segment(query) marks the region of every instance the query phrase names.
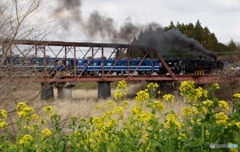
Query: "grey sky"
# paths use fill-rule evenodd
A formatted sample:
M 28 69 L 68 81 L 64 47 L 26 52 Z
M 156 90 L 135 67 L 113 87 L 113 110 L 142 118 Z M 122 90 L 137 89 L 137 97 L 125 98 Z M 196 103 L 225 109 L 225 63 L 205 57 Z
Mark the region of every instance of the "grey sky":
M 159 24 L 164 27 L 169 25 L 172 20 L 175 25 L 177 22 L 185 24 L 191 23 L 195 24 L 197 20 L 200 20 L 202 26 L 209 28 L 211 32 L 214 32 L 219 42 L 227 44 L 232 38 L 235 42 L 240 42 L 240 0 L 203 0 L 199 1 L 193 0 L 82 0 L 81 8 L 82 24 L 88 20 L 90 14 L 95 11 L 98 11 L 101 16 L 108 18 L 112 18 L 116 28 L 121 26 L 125 21 L 125 20 L 130 18 L 131 22 L 136 25 L 145 25 L 150 23 L 155 22 Z M 77 25 L 72 24 L 68 31 L 65 32 L 65 36 L 58 37 L 63 40 L 78 41 L 97 41 L 98 37 L 92 38 L 88 38 L 81 34 L 81 29 L 76 26 Z M 105 42 L 108 40 L 102 40 Z

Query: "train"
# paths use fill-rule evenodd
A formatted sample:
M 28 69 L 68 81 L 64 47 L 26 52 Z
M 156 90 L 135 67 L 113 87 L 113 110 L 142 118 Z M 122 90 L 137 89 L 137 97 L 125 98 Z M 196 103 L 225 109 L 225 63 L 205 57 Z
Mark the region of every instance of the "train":
M 45 59 L 42 57 L 33 57 L 29 58 L 16 56 L 17 57 L 11 57 L 7 56 L 3 61 L 1 60 L 1 66 L 2 70 L 7 70 L 12 69 L 15 71 L 19 70 L 24 71 L 34 71 L 40 72 L 47 71 L 48 74 L 54 75 L 59 72 L 65 72 L 69 75 L 77 74 L 78 75 L 91 75 L 91 76 L 104 74 L 117 75 L 123 75 L 129 72 L 138 75 L 153 75 L 151 74 L 160 75 L 166 75 L 170 72 L 165 68 L 164 64 L 158 59 L 124 59 L 90 58 L 85 59 L 63 58 L 58 58 L 46 57 Z M 195 74 L 200 72 L 200 74 L 209 74 L 216 70 L 223 70 L 224 63 L 218 60 L 210 60 L 199 58 L 182 59 L 172 58 L 164 58 L 165 62 L 174 74 Z M 1 57 L 0 59 L 4 59 Z M 101 65 L 104 64 L 104 66 Z
M 94 59 L 90 60 L 86 59 L 79 59 L 81 60 L 77 60 L 77 73 L 80 73 L 84 75 L 93 75 L 102 74 L 102 72 L 110 74 L 114 74 L 118 75 L 127 74 L 128 70 L 131 73 L 135 72 L 138 75 L 149 75 L 153 74 L 160 75 L 165 75 L 169 74 L 168 70 L 167 70 L 162 62 L 158 59 L 143 59 L 145 60 L 137 59 L 130 59 L 129 61 L 126 59 L 118 59 L 120 60 L 112 59 L 104 59 L 102 62 L 102 59 Z M 214 60 L 209 60 L 194 58 L 182 60 L 183 59 L 169 58 L 164 58 L 165 63 L 167 64 L 169 68 L 173 73 L 177 75 L 182 74 L 210 74 L 214 71 L 219 70 L 223 70 L 224 64 L 223 62 Z M 101 66 L 103 62 L 104 66 Z

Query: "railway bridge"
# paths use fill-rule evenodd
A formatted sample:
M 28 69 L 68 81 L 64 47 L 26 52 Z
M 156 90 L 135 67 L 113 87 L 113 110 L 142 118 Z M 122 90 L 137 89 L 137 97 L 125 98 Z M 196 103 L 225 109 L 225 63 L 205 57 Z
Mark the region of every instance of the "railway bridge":
M 211 74 L 205 74 L 200 71 L 190 74 L 175 74 L 165 61 L 158 50 L 155 48 L 140 45 L 122 44 L 110 43 L 66 42 L 58 41 L 44 41 L 22 40 L 16 40 L 14 41 L 6 40 L 2 43 L 1 56 L 1 81 L 3 81 L 10 77 L 12 81 L 19 81 L 23 79 L 30 79 L 41 84 L 42 88 L 41 93 L 41 99 L 49 99 L 54 97 L 53 88 L 57 86 L 58 93 L 58 97 L 62 99 L 71 98 L 72 89 L 78 82 L 98 82 L 98 97 L 102 97 L 105 98 L 111 96 L 110 83 L 114 81 L 118 81 L 122 80 L 129 81 L 138 81 L 159 82 L 162 86 L 176 83 L 187 80 L 192 80 L 198 84 L 202 84 L 225 81 L 228 80 L 219 79 L 217 75 Z M 144 74 L 138 74 L 142 64 L 149 54 L 155 55 L 154 56 L 161 61 L 161 66 L 165 67 L 167 73 L 163 75 L 161 74 L 157 74 L 153 69 Z M 144 57 L 140 58 L 138 64 L 134 66 L 134 69 L 131 69 L 130 61 L 131 59 L 130 55 L 132 51 L 144 52 Z M 120 73 L 115 72 L 114 68 L 118 66 L 117 62 L 124 58 L 126 61 L 125 70 Z M 95 71 L 92 69 L 90 73 L 83 72 L 92 65 L 91 64 L 94 59 L 100 60 L 99 69 Z M 89 61 L 82 65 L 81 70 L 79 70 L 78 63 L 82 59 Z M 106 59 L 113 59 L 114 61 L 110 66 L 105 64 Z M 70 69 L 69 68 L 70 62 L 72 62 Z M 58 70 L 60 66 L 62 70 Z M 106 70 L 106 65 L 109 68 Z

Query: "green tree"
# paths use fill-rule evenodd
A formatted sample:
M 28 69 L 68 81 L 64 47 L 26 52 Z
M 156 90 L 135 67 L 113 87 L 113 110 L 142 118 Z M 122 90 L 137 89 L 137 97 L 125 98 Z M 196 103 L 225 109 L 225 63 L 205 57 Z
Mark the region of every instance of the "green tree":
M 192 38 L 196 40 L 207 50 L 215 52 L 219 52 L 228 51 L 228 46 L 218 42 L 218 41 L 214 33 L 211 33 L 211 32 L 208 27 L 202 27 L 201 23 L 198 19 L 197 22 L 196 21 L 195 26 L 191 23 L 185 25 L 178 22 L 176 26 L 175 26 L 173 22 L 171 21 L 169 26 L 165 27 L 165 31 L 172 29 L 177 27 L 181 32 L 187 36 L 187 37 Z
M 172 21 L 171 21 L 169 25 L 170 26 L 165 27 L 164 30 L 166 31 L 171 29 L 176 28 L 176 27 Z
M 200 21 L 198 20 L 196 23 L 195 27 L 195 31 L 196 35 L 195 40 L 196 40 L 201 44 L 204 46 L 206 39 L 204 30 L 201 25 Z
M 196 36 L 195 37 L 195 32 L 194 25 L 192 23 L 188 23 L 190 24 L 186 25 L 186 27 L 184 31 L 180 31 L 190 38 L 195 38 Z
M 232 38 L 228 44 L 228 47 L 230 51 L 236 51 L 237 50 L 237 46 L 235 42 L 233 40 Z

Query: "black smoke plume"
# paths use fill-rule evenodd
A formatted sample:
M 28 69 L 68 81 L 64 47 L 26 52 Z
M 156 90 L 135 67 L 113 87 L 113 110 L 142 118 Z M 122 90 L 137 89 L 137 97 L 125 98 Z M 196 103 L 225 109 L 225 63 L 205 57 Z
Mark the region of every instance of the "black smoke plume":
M 80 23 L 82 20 L 81 11 L 81 7 L 82 3 L 81 0 L 58 0 L 58 2 L 55 9 L 54 10 L 54 15 L 59 19 L 60 19 L 62 27 L 66 30 L 68 30 L 70 25 L 75 22 L 76 23 Z
M 103 38 L 107 38 L 112 42 L 119 42 L 121 43 L 126 42 L 130 43 L 133 38 L 140 33 L 141 30 L 150 26 L 154 28 L 161 26 L 156 23 L 151 23 L 146 26 L 138 25 L 132 23 L 130 17 L 128 17 L 125 21 L 120 27 L 119 29 L 117 28 L 116 27 L 114 19 L 102 15 L 97 11 L 93 11 L 86 20 L 84 23 L 81 14 L 81 7 L 82 3 L 81 0 L 59 0 L 59 2 L 54 10 L 55 17 L 56 17 L 61 20 L 64 20 L 60 23 L 64 29 L 65 30 L 69 30 L 69 26 L 73 23 L 77 23 L 80 27 L 80 28 L 85 35 L 91 37 L 95 37 L 99 36 Z
M 83 24 L 83 28 L 85 32 L 87 32 L 86 34 L 92 37 L 99 35 L 104 38 L 107 37 L 111 37 L 109 38 L 116 39 L 117 37 L 117 30 L 114 26 L 114 20 L 112 18 L 108 18 L 104 16 L 100 15 L 98 11 L 94 11 L 94 12 L 90 14 L 90 16 L 85 24 Z
M 163 28 L 159 28 L 155 30 L 149 29 L 146 31 L 140 34 L 137 41 L 133 44 L 140 44 L 144 45 L 149 48 L 149 47 L 153 47 L 158 49 L 163 54 L 168 54 L 168 52 L 172 47 L 183 49 L 189 52 L 190 53 L 197 54 L 195 53 L 200 54 L 204 56 L 211 57 L 216 59 L 216 55 L 211 52 L 204 49 L 202 45 L 198 43 L 199 42 L 193 39 L 194 38 L 189 38 L 185 35 L 181 33 L 177 28 L 166 31 L 165 32 Z
M 204 56 L 208 56 L 216 59 L 216 55 L 215 55 L 211 52 L 206 50 L 202 45 L 198 43 L 199 42 L 193 39 L 194 38 L 189 38 L 185 35 L 181 33 L 178 29 L 171 29 L 173 30 L 169 30 L 163 33 L 161 37 L 162 37 L 163 44 L 169 44 L 171 46 L 176 46 L 181 48 L 186 49 L 193 52 L 204 55 Z
M 89 16 L 85 22 L 83 22 L 81 14 L 81 10 L 82 0 L 60 0 L 55 10 L 55 14 L 58 14 L 57 17 L 61 17 L 60 14 L 63 13 L 68 14 L 62 19 L 67 19 L 67 22 L 63 22 L 62 26 L 66 29 L 68 29 L 70 24 L 76 22 L 80 27 L 84 34 L 90 37 L 94 37 L 99 36 L 103 38 L 108 38 L 111 42 L 115 42 L 121 43 L 125 42 L 130 43 L 135 36 L 139 35 L 139 39 L 136 43 L 145 45 L 149 47 L 153 47 L 160 48 L 166 54 L 171 47 L 175 47 L 182 48 L 190 52 L 201 54 L 205 56 L 209 56 L 213 58 L 217 58 L 214 54 L 204 49 L 202 45 L 199 44 L 196 40 L 189 38 L 185 35 L 181 33 L 178 29 L 174 29 L 166 31 L 157 23 L 152 23 L 145 25 L 138 25 L 131 22 L 131 18 L 129 16 L 118 30 L 115 25 L 114 19 L 102 15 L 97 11 L 93 11 Z M 149 32 L 140 33 L 140 32 L 146 30 Z

